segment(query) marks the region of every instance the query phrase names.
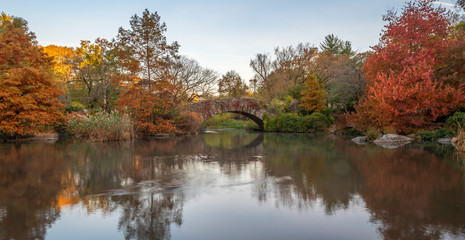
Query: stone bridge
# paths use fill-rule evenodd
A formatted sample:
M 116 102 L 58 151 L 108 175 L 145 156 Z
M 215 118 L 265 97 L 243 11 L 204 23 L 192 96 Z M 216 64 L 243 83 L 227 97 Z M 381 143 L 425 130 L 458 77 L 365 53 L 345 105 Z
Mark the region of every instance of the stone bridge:
M 202 101 L 190 104 L 185 107 L 185 110 L 196 113 L 205 121 L 214 116 L 223 113 L 237 113 L 247 117 L 254 121 L 262 130 L 264 126 L 263 119 L 264 115 L 267 111 L 266 107 L 266 103 L 262 101 L 250 98 L 220 98 L 216 99 Z

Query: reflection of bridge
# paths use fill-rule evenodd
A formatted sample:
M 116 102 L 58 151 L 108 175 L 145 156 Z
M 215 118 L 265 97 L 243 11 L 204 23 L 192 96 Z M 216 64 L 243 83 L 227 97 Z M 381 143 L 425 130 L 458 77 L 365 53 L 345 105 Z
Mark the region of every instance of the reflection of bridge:
M 248 98 L 220 98 L 218 99 L 206 100 L 188 105 L 185 109 L 188 111 L 198 113 L 201 118 L 205 121 L 214 116 L 223 113 L 237 113 L 247 117 L 254 121 L 262 130 L 264 128 L 263 119 L 264 115 L 267 111 L 265 102 L 259 100 Z

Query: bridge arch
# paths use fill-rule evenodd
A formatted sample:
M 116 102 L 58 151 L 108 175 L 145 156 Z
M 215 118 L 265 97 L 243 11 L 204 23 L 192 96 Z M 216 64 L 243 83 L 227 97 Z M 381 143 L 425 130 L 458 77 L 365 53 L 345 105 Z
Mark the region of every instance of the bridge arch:
M 218 99 L 206 100 L 190 104 L 185 107 L 185 110 L 196 113 L 205 121 L 214 116 L 219 114 L 226 113 L 235 113 L 240 114 L 247 117 L 252 120 L 261 128 L 262 130 L 264 126 L 263 119 L 266 112 L 266 106 L 265 102 L 258 100 L 250 98 L 220 98 Z

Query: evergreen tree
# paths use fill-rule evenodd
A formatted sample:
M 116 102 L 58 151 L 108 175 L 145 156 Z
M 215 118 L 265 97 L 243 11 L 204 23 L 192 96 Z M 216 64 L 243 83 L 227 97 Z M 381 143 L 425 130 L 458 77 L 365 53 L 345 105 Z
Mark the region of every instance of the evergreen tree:
M 301 100 L 302 102 L 300 106 L 305 108 L 306 111 L 311 112 L 320 112 L 324 110 L 325 106 L 326 98 L 326 94 L 325 90 L 321 87 L 317 80 L 313 75 L 309 75 L 307 81 L 305 82 L 306 88 L 302 93 L 303 96 Z
M 333 34 L 328 34 L 330 35 L 325 36 L 325 40 L 320 44 L 320 49 L 325 53 L 333 55 L 345 55 L 352 56 L 354 53 L 352 49 L 351 42 L 349 41 L 343 41 Z
M 146 8 L 141 17 L 134 15 L 130 21 L 130 29 L 126 30 L 121 27 L 118 32 L 116 43 L 116 48 L 120 62 L 129 72 L 138 76 L 150 87 L 152 81 L 156 81 L 165 78 L 168 71 L 168 67 L 174 58 L 178 58 L 177 53 L 180 45 L 176 42 L 168 45 L 165 34 L 167 30 L 166 24 L 160 20 L 160 16 L 156 13 L 150 13 Z

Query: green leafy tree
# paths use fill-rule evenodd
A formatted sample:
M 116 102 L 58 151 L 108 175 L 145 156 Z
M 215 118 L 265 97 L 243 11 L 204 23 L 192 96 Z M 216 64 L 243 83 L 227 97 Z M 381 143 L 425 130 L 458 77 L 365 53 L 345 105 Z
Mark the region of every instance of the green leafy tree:
M 313 75 L 309 75 L 307 81 L 305 82 L 306 88 L 302 93 L 303 96 L 301 100 L 302 102 L 300 107 L 304 107 L 306 111 L 311 112 L 320 112 L 324 110 L 325 106 L 326 98 L 326 94 L 325 90 L 321 87 L 317 80 Z
M 112 107 L 112 103 L 117 94 L 117 88 L 116 83 L 113 79 L 117 72 L 117 65 L 115 59 L 115 55 L 111 43 L 104 39 L 98 38 L 93 44 L 89 41 L 81 41 L 81 46 L 76 49 L 76 55 L 74 65 L 74 83 L 71 87 L 73 94 L 73 98 L 85 104 L 87 107 L 92 108 L 99 107 L 109 112 Z
M 137 15 L 132 16 L 130 22 L 130 29 L 126 29 L 120 28 L 115 43 L 119 62 L 124 68 L 128 72 L 141 78 L 146 85 L 150 88 L 151 82 L 167 78 L 168 73 L 168 68 L 174 58 L 178 58 L 177 53 L 180 45 L 176 42 L 168 45 L 165 34 L 167 30 L 166 24 L 160 20 L 158 13 L 151 13 L 146 8 L 141 17 Z

